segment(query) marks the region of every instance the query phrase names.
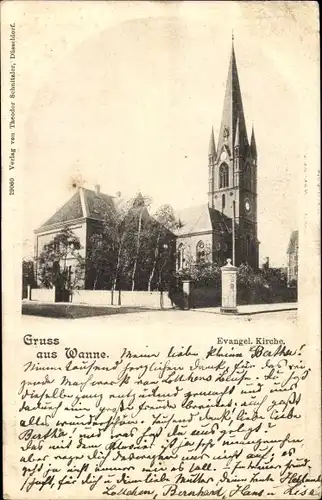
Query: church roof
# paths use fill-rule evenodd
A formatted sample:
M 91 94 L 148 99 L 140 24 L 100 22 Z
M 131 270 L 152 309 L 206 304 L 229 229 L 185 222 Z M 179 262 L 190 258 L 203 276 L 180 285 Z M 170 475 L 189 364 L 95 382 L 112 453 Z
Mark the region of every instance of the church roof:
M 231 56 L 226 86 L 220 131 L 219 135 L 217 151 L 218 159 L 221 153 L 223 145 L 229 146 L 230 154 L 232 154 L 235 143 L 239 145 L 241 149 L 241 154 L 245 153 L 242 150 L 248 148 L 248 140 L 242 99 L 237 68 L 234 46 L 232 46 Z M 237 120 L 238 122 L 238 130 L 237 127 Z
M 299 234 L 298 230 L 294 230 L 291 234 L 287 250 L 287 254 L 289 254 L 296 253 L 298 250 L 298 238 Z
M 83 188 L 79 188 L 77 192 L 59 209 L 44 223 L 40 227 L 37 231 L 56 224 L 65 223 L 79 219 L 85 218 L 102 219 L 105 213 L 113 207 L 119 207 L 124 201 L 123 199 L 92 190 Z
M 212 127 L 209 144 L 208 156 L 215 158 L 216 154 L 216 149 L 215 145 L 214 132 L 213 127 Z
M 232 219 L 227 216 L 219 211 L 214 209 L 209 209 L 211 217 L 213 230 L 216 232 L 225 233 L 227 232 L 230 233 L 232 232 Z
M 208 204 L 201 204 L 203 205 L 193 206 L 176 211 L 176 217 L 180 223 L 180 227 L 174 232 L 178 237 L 194 233 L 200 233 L 208 231 L 229 232 L 231 231 L 231 219 L 224 215 L 219 211 L 209 207 Z
M 188 207 L 177 211 L 176 214 L 176 218 L 179 220 L 180 226 L 175 232 L 177 236 L 178 236 L 190 233 L 200 232 L 212 230 L 211 217 L 210 219 L 208 204 L 203 204 L 201 205 Z
M 252 155 L 255 159 L 257 156 L 257 149 L 256 142 L 255 138 L 254 127 L 252 127 L 251 139 L 251 143 L 250 146 Z

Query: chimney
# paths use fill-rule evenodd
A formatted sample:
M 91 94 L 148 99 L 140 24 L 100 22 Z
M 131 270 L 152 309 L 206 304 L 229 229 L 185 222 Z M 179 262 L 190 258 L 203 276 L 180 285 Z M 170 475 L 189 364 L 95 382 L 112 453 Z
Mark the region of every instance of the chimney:
M 100 185 L 96 184 L 95 187 L 95 193 L 96 195 L 100 194 Z
M 117 191 L 116 194 L 117 197 L 121 197 L 121 192 L 119 191 Z

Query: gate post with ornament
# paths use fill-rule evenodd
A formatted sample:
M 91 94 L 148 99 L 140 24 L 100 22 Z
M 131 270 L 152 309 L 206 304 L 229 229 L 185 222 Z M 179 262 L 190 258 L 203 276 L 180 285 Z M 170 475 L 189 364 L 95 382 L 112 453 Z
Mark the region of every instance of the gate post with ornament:
M 227 259 L 227 264 L 221 268 L 222 286 L 222 300 L 220 312 L 223 314 L 238 314 L 237 303 L 237 268 L 231 264 L 231 259 Z
M 189 279 L 185 280 L 182 280 L 183 288 L 183 309 L 188 310 L 190 309 L 191 303 L 191 280 L 187 280 Z

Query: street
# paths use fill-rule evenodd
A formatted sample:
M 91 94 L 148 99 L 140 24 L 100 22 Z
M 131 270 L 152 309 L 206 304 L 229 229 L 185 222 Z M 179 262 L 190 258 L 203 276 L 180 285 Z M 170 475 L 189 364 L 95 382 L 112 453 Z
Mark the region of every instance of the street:
M 109 340 L 117 341 L 121 339 L 149 342 L 152 336 L 153 341 L 162 341 L 166 339 L 170 342 L 201 342 L 206 338 L 212 338 L 214 334 L 237 337 L 242 336 L 276 336 L 292 335 L 297 332 L 297 310 L 270 312 L 250 315 L 230 316 L 213 313 L 211 308 L 207 310 L 197 310 L 183 311 L 179 310 L 149 311 L 109 316 L 99 316 L 75 319 L 51 318 L 22 315 L 22 331 L 39 335 L 48 335 L 54 332 L 61 337 L 71 334 L 90 336 L 92 342 L 94 337 L 108 336 Z

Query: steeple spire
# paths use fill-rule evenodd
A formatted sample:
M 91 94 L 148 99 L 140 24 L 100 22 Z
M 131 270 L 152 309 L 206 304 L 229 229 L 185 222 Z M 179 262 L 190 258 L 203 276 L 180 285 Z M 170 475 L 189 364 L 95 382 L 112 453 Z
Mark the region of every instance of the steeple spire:
M 257 158 L 257 148 L 256 143 L 254 130 L 254 126 L 252 126 L 251 141 L 250 147 L 251 149 L 252 156 L 255 158 Z
M 216 155 L 215 141 L 214 136 L 214 132 L 213 127 L 212 127 L 209 144 L 208 156 L 213 158 L 214 160 Z
M 239 119 L 239 114 L 237 117 L 236 127 L 235 138 L 234 147 L 239 147 L 240 145 L 240 136 Z
M 248 141 L 243 106 L 236 61 L 234 46 L 234 38 L 232 34 L 232 48 L 226 87 L 224 102 L 221 125 L 219 136 L 217 153 L 218 157 L 221 153 L 222 146 L 225 145 L 229 148 L 231 156 L 233 153 L 233 149 L 236 137 L 237 118 L 239 122 L 239 142 L 241 155 L 243 155 L 244 151 L 248 146 Z

